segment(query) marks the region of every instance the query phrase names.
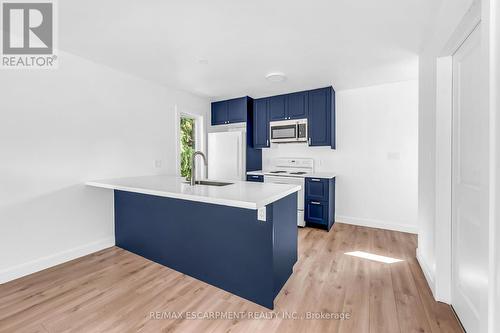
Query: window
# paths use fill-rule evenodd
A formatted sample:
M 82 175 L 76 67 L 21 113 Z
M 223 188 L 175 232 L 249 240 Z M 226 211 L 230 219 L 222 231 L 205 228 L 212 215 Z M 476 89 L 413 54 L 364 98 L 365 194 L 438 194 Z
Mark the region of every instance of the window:
M 180 176 L 190 178 L 191 176 L 191 167 L 190 163 L 192 155 L 195 150 L 196 145 L 195 138 L 196 138 L 195 133 L 195 119 L 190 117 L 182 116 L 180 118 Z
M 181 111 L 175 106 L 175 143 L 176 158 L 175 167 L 177 176 L 190 179 L 191 175 L 191 170 L 190 161 L 194 151 L 205 151 L 205 123 L 203 115 L 198 112 Z M 196 176 L 199 180 L 206 176 L 206 169 L 200 167 L 196 169 Z

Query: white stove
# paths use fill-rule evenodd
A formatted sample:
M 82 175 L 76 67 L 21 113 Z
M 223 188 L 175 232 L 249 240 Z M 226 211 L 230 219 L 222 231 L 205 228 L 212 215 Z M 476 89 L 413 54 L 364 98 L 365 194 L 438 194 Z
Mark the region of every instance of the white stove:
M 314 171 L 314 163 L 313 159 L 303 158 L 279 158 L 272 161 L 271 168 L 267 171 L 263 171 L 264 175 L 270 175 L 300 177 L 304 177 L 308 174 L 312 174 Z
M 302 171 L 288 171 L 280 170 L 276 170 L 274 171 L 264 172 L 265 174 L 272 175 L 277 175 L 296 176 L 302 176 L 302 177 L 307 174 L 308 174 L 308 172 Z
M 298 225 L 302 227 L 305 227 L 304 212 L 304 199 L 305 175 L 314 173 L 314 163 L 313 159 L 299 158 L 280 158 L 272 161 L 272 165 L 269 171 L 264 171 L 264 183 L 275 183 L 301 185 L 301 189 L 298 193 L 297 217 Z

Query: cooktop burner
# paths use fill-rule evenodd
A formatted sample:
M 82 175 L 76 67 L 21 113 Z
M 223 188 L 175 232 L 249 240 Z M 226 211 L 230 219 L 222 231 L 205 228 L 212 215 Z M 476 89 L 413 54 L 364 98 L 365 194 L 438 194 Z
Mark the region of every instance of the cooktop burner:
M 287 171 L 278 170 L 276 171 L 270 171 L 270 173 L 275 174 L 287 173 L 285 172 Z
M 291 175 L 302 175 L 307 173 L 308 172 L 299 171 L 297 172 L 290 172 Z

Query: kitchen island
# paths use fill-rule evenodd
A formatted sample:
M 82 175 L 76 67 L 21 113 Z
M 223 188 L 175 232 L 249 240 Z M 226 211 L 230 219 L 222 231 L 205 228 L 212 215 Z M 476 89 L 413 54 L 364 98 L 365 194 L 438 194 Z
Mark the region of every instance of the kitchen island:
M 275 298 L 291 274 L 297 258 L 297 192 L 300 186 L 279 184 L 267 184 L 237 181 L 225 186 L 200 185 L 190 186 L 182 178 L 169 176 L 147 176 L 87 182 L 87 185 L 114 190 L 115 236 L 117 246 L 178 271 L 186 274 L 271 309 Z

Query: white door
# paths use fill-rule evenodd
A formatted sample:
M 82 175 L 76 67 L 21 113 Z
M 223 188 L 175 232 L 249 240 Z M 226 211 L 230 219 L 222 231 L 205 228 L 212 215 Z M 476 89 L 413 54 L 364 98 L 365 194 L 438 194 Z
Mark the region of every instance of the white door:
M 478 26 L 453 56 L 453 92 L 452 175 L 452 305 L 466 330 L 471 333 L 479 332 L 483 313 L 481 306 L 483 289 L 487 287 L 487 239 L 484 232 L 488 222 L 488 113 L 481 105 L 482 101 L 481 86 L 481 53 L 480 28 Z
M 232 132 L 226 132 L 208 133 L 208 178 L 216 180 L 245 180 L 245 145 L 244 132 L 240 131 L 234 131 Z

